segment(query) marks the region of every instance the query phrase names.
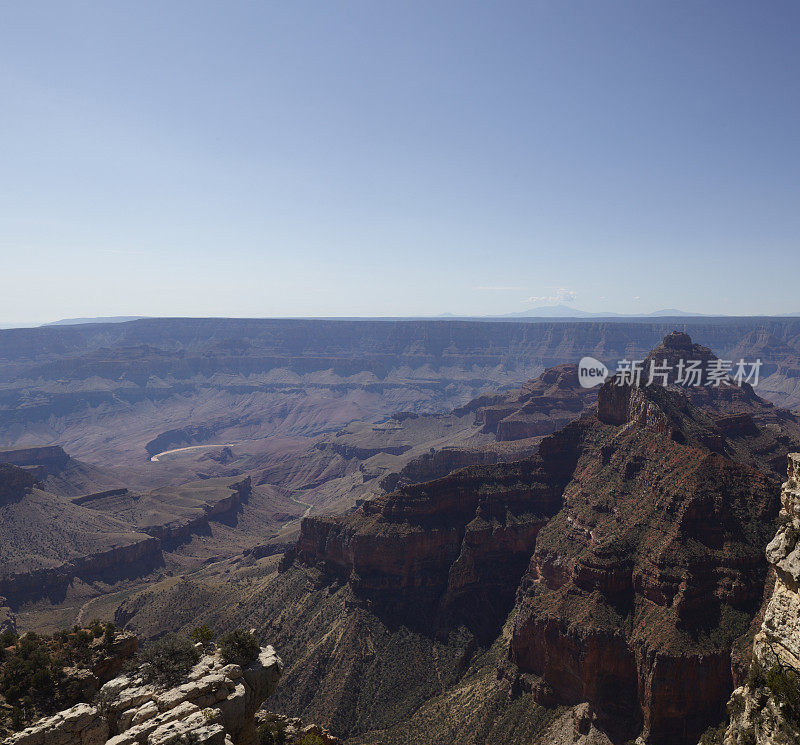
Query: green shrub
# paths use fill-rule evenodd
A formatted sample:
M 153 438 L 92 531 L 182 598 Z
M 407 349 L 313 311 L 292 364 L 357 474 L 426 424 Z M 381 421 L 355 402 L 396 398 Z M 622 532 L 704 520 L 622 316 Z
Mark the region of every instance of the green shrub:
M 194 629 L 189 636 L 194 642 L 206 645 L 212 641 L 214 636 L 212 631 L 204 624 Z
M 734 695 L 728 703 L 727 708 L 729 715 L 733 717 L 737 717 L 743 713 L 745 709 L 745 705 L 744 698 L 739 695 Z
M 281 721 L 262 722 L 257 728 L 256 732 L 258 745 L 285 745 L 286 742 L 285 723 Z
M 38 635 L 30 633 L 20 639 L 4 664 L 0 676 L 0 691 L 10 703 L 14 704 L 30 696 L 47 697 L 52 693 L 52 677 L 49 671 L 51 660 L 49 651 L 45 643 Z
M 739 734 L 739 741 L 740 745 L 756 745 L 757 741 L 756 734 L 754 728 L 749 728 L 742 730 Z
M 716 727 L 709 727 L 700 738 L 699 745 L 723 745 L 725 732 L 727 728 L 727 724 L 723 724 Z
M 324 741 L 322 737 L 317 734 L 313 733 L 306 733 L 297 743 L 297 745 L 324 745 Z
M 113 623 L 109 622 L 105 627 L 104 632 L 104 642 L 107 646 L 111 646 L 114 643 L 116 634 L 116 628 Z
M 221 639 L 219 645 L 220 651 L 223 658 L 226 662 L 246 666 L 250 664 L 257 656 L 260 650 L 260 646 L 256 638 L 252 633 L 241 630 L 235 630 L 224 635 Z
M 746 681 L 747 685 L 753 689 L 763 687 L 766 683 L 766 672 L 764 667 L 758 659 L 754 657 L 748 670 Z
M 139 656 L 140 662 L 148 666 L 144 668 L 145 676 L 148 680 L 166 684 L 174 684 L 182 679 L 200 659 L 200 654 L 193 644 L 188 638 L 180 636 L 174 633 L 168 633 L 159 640 L 149 643 L 142 651 Z
M 780 703 L 785 716 L 794 723 L 800 723 L 800 675 L 795 671 L 781 665 L 775 664 L 768 670 L 766 677 L 766 684 L 776 701 Z

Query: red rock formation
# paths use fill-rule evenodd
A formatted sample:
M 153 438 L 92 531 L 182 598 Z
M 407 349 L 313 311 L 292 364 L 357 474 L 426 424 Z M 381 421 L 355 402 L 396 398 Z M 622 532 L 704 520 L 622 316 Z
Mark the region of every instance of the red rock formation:
M 525 383 L 518 391 L 504 395 L 481 396 L 455 412 L 475 411 L 476 423 L 483 425 L 483 431 L 494 433 L 499 441 L 510 441 L 547 435 L 563 427 L 593 405 L 596 399 L 596 390 L 582 388 L 579 383 L 576 364 L 564 364 L 546 370 L 542 375 Z
M 514 463 L 468 468 L 433 482 L 411 486 L 364 504 L 358 512 L 341 518 L 306 518 L 296 550 L 299 559 L 342 577 L 379 612 L 394 614 L 422 608 L 435 611 L 440 623 L 467 624 L 487 640 L 497 631 L 516 588 L 516 617 L 509 649 L 512 675 L 537 676 L 531 686 L 543 702 L 591 702 L 599 718 L 614 736 L 627 739 L 641 732 L 655 745 L 695 742 L 701 731 L 721 715 L 732 686 L 732 646 L 747 630 L 762 598 L 766 571 L 763 547 L 774 531 L 772 520 L 778 508 L 775 461 L 781 459 L 800 429 L 796 418 L 761 401 L 749 387 L 684 389 L 674 386 L 618 386 L 614 380 L 601 387 L 596 413 L 585 415 L 543 440 L 536 456 Z M 711 354 L 677 333 L 652 353 L 659 358 L 711 359 Z
M 581 420 L 583 452 L 572 481 L 563 493 L 564 508 L 541 532 L 518 598 L 518 613 L 509 654 L 520 669 L 538 675 L 567 703 L 590 700 L 609 726 L 627 721 L 634 735 L 638 717 L 651 743 L 691 743 L 723 708 L 731 687 L 731 645 L 745 630 L 763 592 L 765 569 L 761 548 L 777 505 L 773 481 L 759 471 L 713 452 L 701 441 L 711 421 L 689 403 L 685 394 L 658 388 L 628 388 L 609 383 L 600 390 L 599 418 Z
M 451 613 L 468 610 L 468 621 L 481 634 L 496 630 L 509 608 L 519 579 L 527 564 L 539 530 L 560 506 L 559 495 L 569 477 L 576 453 L 570 437 L 566 434 L 555 440 L 544 439 L 541 448 L 548 456 L 546 463 L 540 456 L 516 463 L 487 467 L 472 467 L 427 484 L 408 486 L 392 494 L 365 503 L 357 512 L 345 517 L 304 518 L 295 556 L 306 563 L 323 565 L 330 572 L 349 579 L 355 590 L 387 610 L 401 612 L 423 608 L 430 613 Z

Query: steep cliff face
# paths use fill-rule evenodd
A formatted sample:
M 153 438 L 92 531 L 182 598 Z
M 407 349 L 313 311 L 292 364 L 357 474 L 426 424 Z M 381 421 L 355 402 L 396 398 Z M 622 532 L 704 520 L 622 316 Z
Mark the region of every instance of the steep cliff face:
M 658 388 L 620 387 L 609 382 L 600 392 L 597 419 L 581 419 L 583 453 L 570 484 L 564 489 L 562 510 L 542 530 L 517 599 L 517 616 L 509 656 L 520 670 L 538 675 L 558 700 L 574 703 L 589 700 L 611 731 L 627 722 L 616 734 L 629 737 L 641 728 L 644 739 L 652 743 L 689 743 L 721 712 L 731 686 L 731 645 L 746 629 L 762 595 L 766 568 L 761 552 L 777 507 L 771 480 L 764 473 L 715 452 L 706 444 L 721 437 L 710 419 L 681 392 Z
M 732 647 L 746 633 L 762 599 L 767 568 L 762 549 L 773 532 L 778 507 L 774 464 L 797 435 L 797 419 L 760 400 L 749 387 L 726 384 L 718 389 L 687 389 L 674 385 L 619 385 L 615 379 L 600 388 L 597 408 L 542 441 L 538 454 L 520 462 L 467 469 L 430 483 L 411 486 L 365 503 L 356 513 L 340 518 L 306 518 L 295 553 L 301 563 L 320 567 L 329 578 L 346 579 L 350 588 L 384 618 L 435 618 L 437 631 L 467 624 L 483 641 L 496 634 L 517 588 L 506 663 L 499 675 L 544 704 L 591 702 L 596 719 L 616 739 L 640 736 L 653 745 L 693 743 L 709 723 L 719 719 L 733 684 Z M 674 361 L 683 354 L 713 362 L 713 354 L 680 335 L 671 335 L 652 353 Z
M 448 613 L 455 613 L 481 635 L 496 633 L 509 609 L 517 585 L 535 543 L 537 533 L 560 505 L 560 493 L 570 476 L 577 455 L 574 440 L 570 432 L 543 441 L 539 450 L 547 457 L 535 456 L 528 460 L 491 467 L 471 467 L 430 483 L 406 487 L 394 493 L 365 503 L 356 513 L 345 517 L 304 518 L 295 556 L 304 563 L 321 565 L 329 573 L 348 580 L 355 591 L 389 613 L 411 615 L 438 624 Z
M 717 734 L 718 742 L 728 745 L 789 745 L 800 742 L 800 540 L 800 453 L 792 453 L 788 459 L 788 479 L 782 486 L 780 524 L 777 534 L 766 548 L 766 556 L 775 574 L 775 585 L 765 610 L 763 623 L 754 641 L 751 667 L 744 684 L 735 690 L 728 705 L 730 720 L 728 727 Z
M 0 450 L 0 463 L 6 463 L 19 466 L 40 467 L 47 472 L 55 473 L 64 468 L 69 460 L 67 453 L 60 446 L 49 446 L 45 447 L 26 448 L 13 450 Z

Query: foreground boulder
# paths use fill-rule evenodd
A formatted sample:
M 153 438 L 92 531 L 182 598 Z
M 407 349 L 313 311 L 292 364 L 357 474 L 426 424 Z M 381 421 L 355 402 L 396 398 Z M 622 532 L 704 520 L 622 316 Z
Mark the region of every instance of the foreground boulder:
M 256 741 L 254 715 L 263 702 L 274 692 L 284 665 L 271 646 L 261 649 L 257 658 L 247 667 L 226 663 L 216 654 L 209 654 L 201 658 L 181 684 L 169 689 L 145 683 L 142 677 L 122 675 L 105 684 L 92 704 L 80 704 L 43 720 L 5 740 L 4 745 L 186 745 L 254 745 Z

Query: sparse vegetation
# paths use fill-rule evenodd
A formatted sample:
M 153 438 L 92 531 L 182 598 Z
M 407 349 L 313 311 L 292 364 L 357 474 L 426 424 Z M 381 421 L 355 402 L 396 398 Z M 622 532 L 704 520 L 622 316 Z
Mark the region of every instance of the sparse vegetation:
M 285 745 L 286 741 L 286 724 L 282 721 L 270 721 L 261 723 L 256 730 L 258 745 Z
M 699 745 L 723 745 L 724 737 L 727 727 L 728 726 L 724 723 L 715 727 L 709 727 L 702 735 L 699 742 Z
M 189 636 L 194 642 L 203 644 L 204 645 L 208 645 L 213 640 L 214 636 L 213 632 L 204 624 L 194 629 Z
M 235 630 L 224 635 L 221 639 L 219 645 L 220 651 L 223 658 L 226 662 L 244 666 L 248 665 L 255 659 L 259 652 L 260 646 L 256 638 L 252 633 L 242 630 Z
M 749 667 L 746 682 L 749 687 L 754 689 L 762 687 L 766 684 L 766 672 L 763 665 L 755 656 Z
M 150 643 L 139 654 L 140 669 L 145 679 L 167 685 L 176 683 L 182 679 L 200 659 L 200 654 L 189 638 L 173 633 L 169 633 L 160 639 Z
M 107 646 L 111 646 L 115 640 L 116 628 L 113 623 L 109 623 L 105 626 L 104 635 L 104 642 Z
M 313 733 L 307 733 L 298 741 L 297 745 L 324 745 L 324 741 L 322 737 L 317 734 Z
M 52 673 L 50 669 L 52 660 L 48 646 L 42 638 L 30 632 L 19 640 L 5 662 L 0 678 L 0 691 L 9 703 L 30 706 L 37 702 L 42 703 L 52 696 L 54 686 Z
M 766 685 L 772 694 L 776 702 L 780 704 L 783 713 L 787 720 L 796 726 L 800 725 L 800 674 L 795 670 L 785 665 L 775 663 L 766 674 Z
M 57 632 L 51 636 L 42 636 L 35 633 L 28 633 L 21 637 L 11 631 L 0 633 L 0 695 L 10 707 L 5 718 L 5 725 L 17 730 L 26 726 L 38 716 L 71 706 L 86 699 L 85 686 L 79 681 L 65 673 L 65 668 L 89 664 L 101 647 L 94 641 L 102 636 L 104 647 L 113 642 L 116 630 L 113 625 L 94 622 L 88 631 L 79 627 Z
M 740 745 L 756 745 L 757 741 L 755 730 L 752 728 L 746 728 L 739 733 L 739 741 Z

